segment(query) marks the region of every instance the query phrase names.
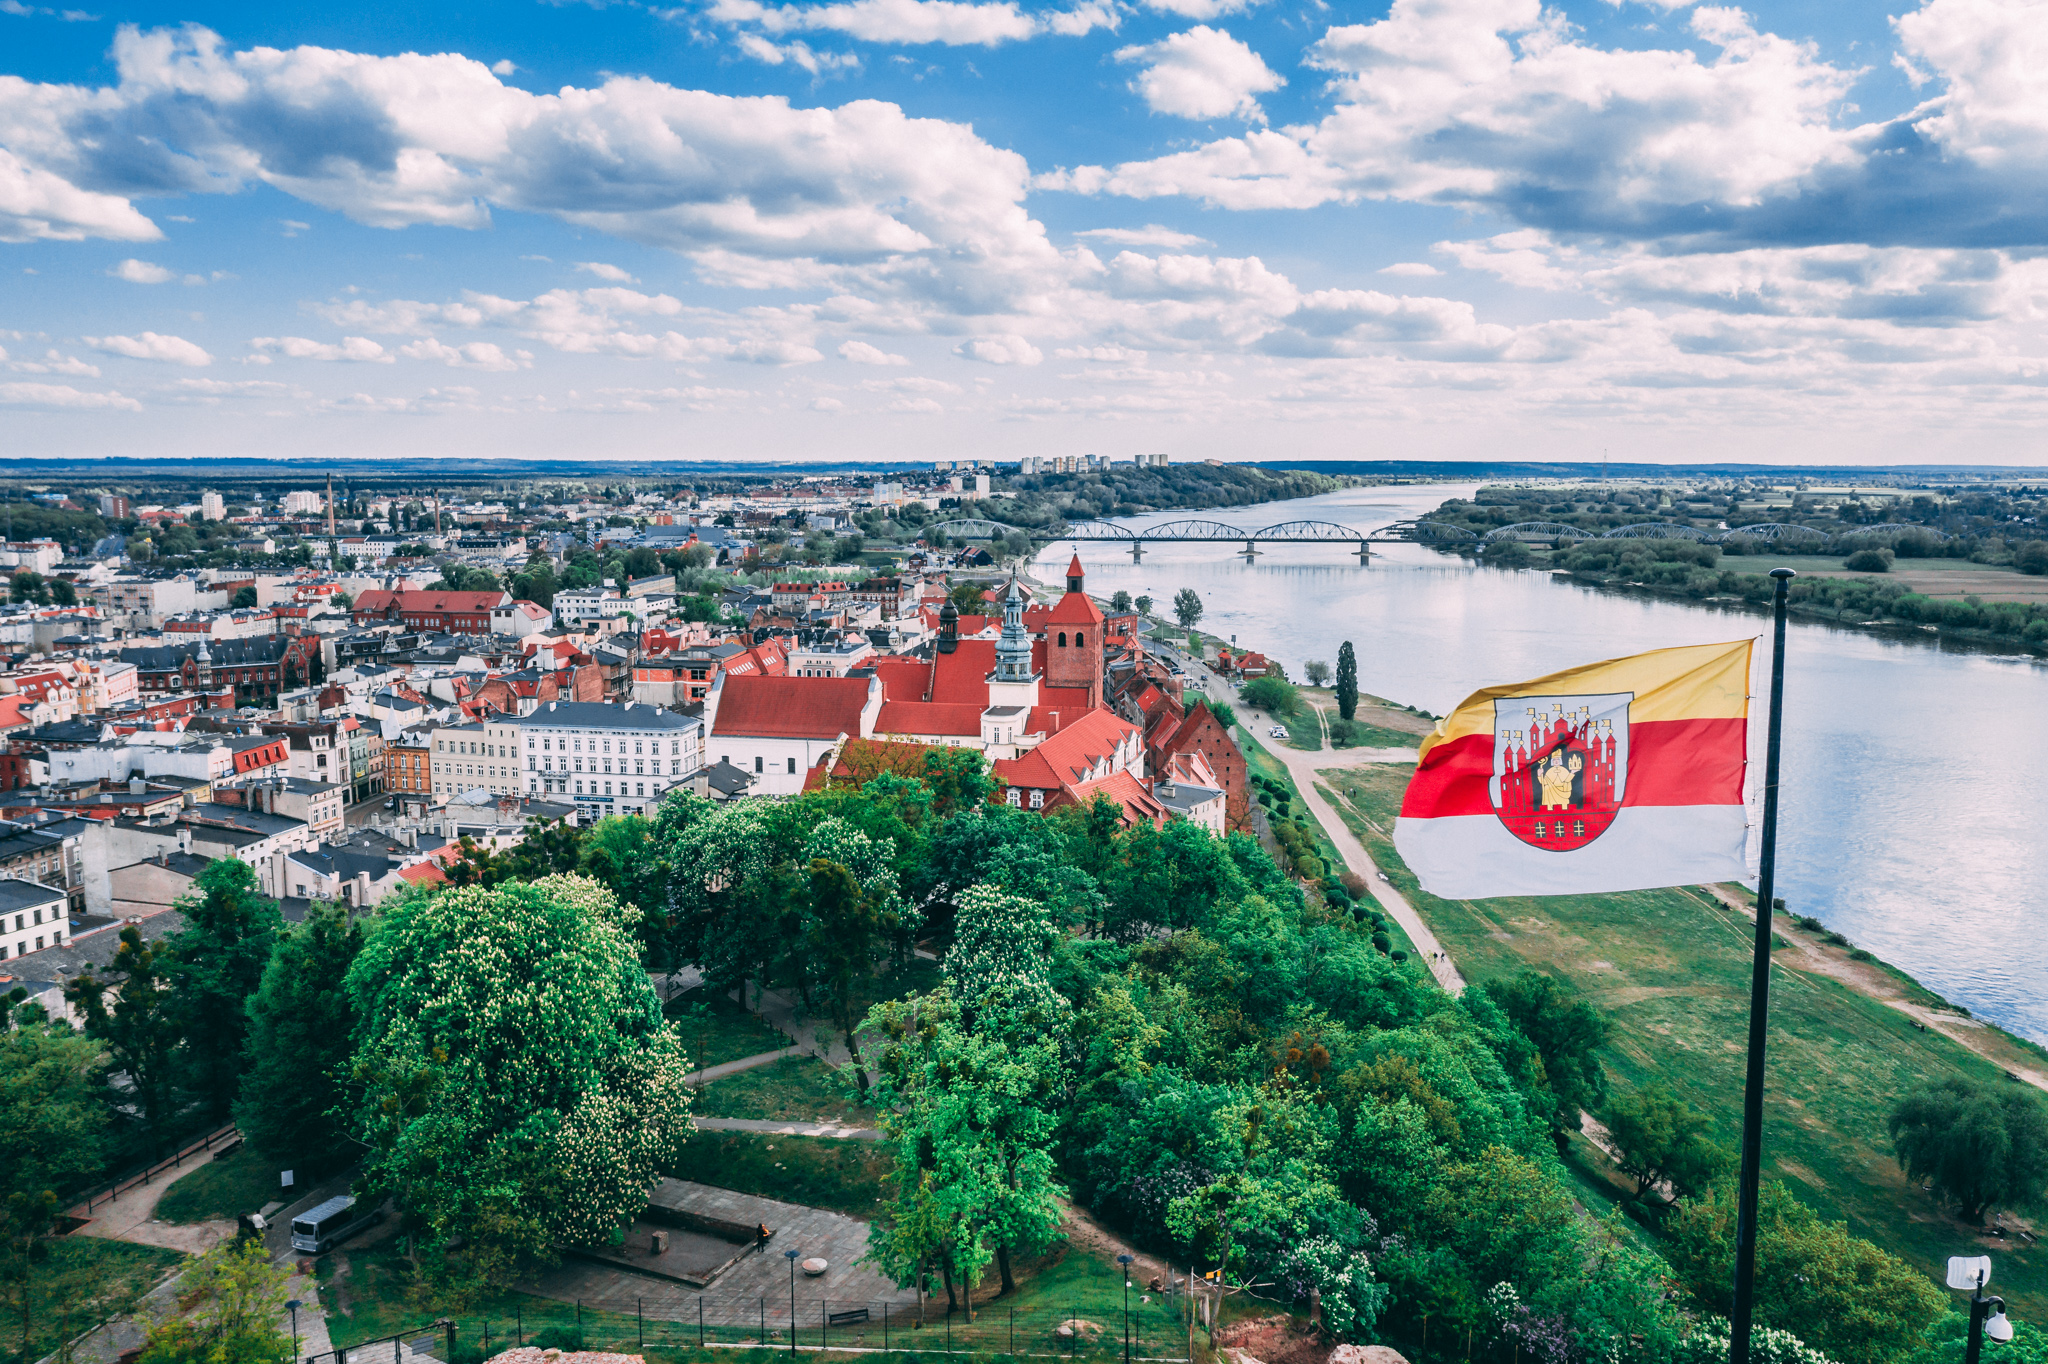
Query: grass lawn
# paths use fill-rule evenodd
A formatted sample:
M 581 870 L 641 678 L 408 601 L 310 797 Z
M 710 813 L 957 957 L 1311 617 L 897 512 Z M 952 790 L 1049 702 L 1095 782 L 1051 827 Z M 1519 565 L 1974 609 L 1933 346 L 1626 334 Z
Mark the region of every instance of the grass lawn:
M 157 1219 L 168 1223 L 189 1224 L 216 1219 L 231 1220 L 243 1214 L 255 1212 L 279 1197 L 279 1170 L 261 1157 L 246 1143 L 227 1159 L 215 1159 L 178 1178 L 163 1194 L 157 1206 Z
M 715 1080 L 698 1090 L 692 1111 L 700 1116 L 791 1121 L 847 1121 L 865 1124 L 874 1114 L 850 1100 L 832 1067 L 812 1056 L 793 1056 L 769 1064 L 731 1074 Z
M 15 1359 L 39 1359 L 105 1318 L 131 1310 L 137 1300 L 186 1257 L 172 1250 L 75 1234 L 46 1243 L 44 1257 L 34 1264 L 27 1285 L 27 1349 L 23 1349 L 23 1284 L 12 1262 L 0 1287 L 0 1349 Z
M 1333 714 L 1330 719 L 1332 748 L 1415 748 L 1421 739 L 1420 735 L 1358 720 L 1346 722 Z
M 790 1046 L 789 1038 L 736 1001 L 700 987 L 678 995 L 664 1006 L 666 1016 L 677 1023 L 693 1067 L 713 1066 Z
M 1468 980 L 1478 983 L 1533 968 L 1570 982 L 1610 1018 L 1614 1037 L 1603 1057 L 1613 1088 L 1620 1092 L 1660 1080 L 1713 1118 L 1715 1138 L 1732 1146 L 1739 1141 L 1751 942 L 1749 922 L 1699 888 L 1680 888 L 1598 896 L 1446 901 L 1425 894 L 1394 851 L 1389 833 L 1411 766 L 1385 765 L 1324 773 L 1349 800 L 1365 846 L 1441 939 Z M 1782 1180 L 1806 1203 L 1939 1279 L 1948 1255 L 1993 1253 L 2003 1294 L 2031 1320 L 2048 1315 L 2048 1248 L 1979 1237 L 1906 1181 L 1892 1158 L 1884 1124 L 1894 1102 L 1923 1083 L 1956 1075 L 2004 1086 L 2000 1069 L 1937 1032 L 1921 1032 L 1907 1016 L 1826 976 L 1790 968 L 1796 949 L 1779 952 L 1773 975 L 1764 1149 L 1766 1177 Z
M 690 1136 L 669 1176 L 778 1200 L 826 1208 L 856 1216 L 871 1216 L 877 1203 L 887 1196 L 887 1187 L 893 1168 L 894 1152 L 889 1143 L 861 1140 L 798 1137 L 747 1132 L 701 1131 Z

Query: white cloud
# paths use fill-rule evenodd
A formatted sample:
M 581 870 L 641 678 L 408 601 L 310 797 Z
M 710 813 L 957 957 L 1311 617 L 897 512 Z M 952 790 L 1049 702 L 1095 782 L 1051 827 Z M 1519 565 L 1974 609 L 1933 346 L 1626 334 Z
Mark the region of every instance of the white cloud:
M 1011 0 L 993 0 L 989 3 L 964 3 L 960 0 L 839 0 L 838 4 L 772 5 L 753 0 L 712 0 L 706 12 L 710 19 L 730 25 L 750 25 L 772 34 L 811 31 L 836 31 L 866 42 L 896 44 L 993 45 L 1032 38 L 1043 33 L 1077 36 L 1097 27 L 1116 28 L 1116 9 L 1106 0 L 1089 0 L 1066 10 L 1032 14 Z
M 945 411 L 943 406 L 932 398 L 918 397 L 897 399 L 886 405 L 885 410 L 890 412 L 920 414 L 939 414 Z
M 501 59 L 490 66 L 491 73 L 500 77 L 508 77 L 516 73 L 519 68 L 510 59 Z
M 1398 262 L 1382 268 L 1378 273 L 1403 277 L 1434 277 L 1442 273 L 1438 268 L 1423 262 Z
M 1064 360 L 1088 360 L 1121 363 L 1142 363 L 1147 357 L 1147 352 L 1113 345 L 1058 348 L 1055 352 L 1056 358 Z
M 1138 229 L 1116 228 L 1101 228 L 1078 231 L 1072 234 L 1078 238 L 1092 239 L 1115 245 L 1180 249 L 1209 244 L 1207 239 L 1156 224 L 1150 224 Z
M 51 347 L 41 359 L 8 359 L 5 350 L 0 348 L 0 360 L 5 362 L 6 368 L 14 372 L 63 375 L 83 377 L 99 377 L 101 373 L 99 367 L 72 356 L 67 356 Z
M 110 276 L 133 283 L 144 284 L 162 284 L 178 277 L 176 273 L 162 266 L 128 257 L 107 271 Z
M 504 372 L 530 367 L 533 353 L 521 350 L 509 355 L 495 343 L 475 342 L 460 346 L 449 346 L 429 337 L 400 348 L 398 354 L 407 358 L 439 361 L 452 367 Z
M 80 390 L 70 386 L 31 382 L 0 382 L 0 405 L 56 409 L 113 409 L 135 411 L 141 410 L 141 403 L 117 392 L 100 392 Z
M 1175 14 L 1183 18 L 1204 22 L 1223 16 L 1250 10 L 1259 0 L 1143 0 L 1147 7 L 1156 11 Z
M 970 339 L 956 348 L 956 352 L 966 358 L 998 365 L 1037 365 L 1043 360 L 1043 353 L 1023 337 L 1014 335 L 995 335 Z
M 827 396 L 813 398 L 808 406 L 814 411 L 829 413 L 838 413 L 846 411 L 846 404 L 841 400 Z
M 44 240 L 77 241 L 92 237 L 122 241 L 153 241 L 161 238 L 162 232 L 121 195 L 81 189 L 57 172 L 30 164 L 5 147 L 0 147 L 0 242 L 19 243 Z
M 637 283 L 636 279 L 621 267 L 603 262 L 577 262 L 574 268 L 614 283 Z
M 857 70 L 862 62 L 857 54 L 820 52 L 801 40 L 792 40 L 779 44 L 753 32 L 740 32 L 733 35 L 736 45 L 749 56 L 768 65 L 792 64 L 816 76 Z
M 1210 119 L 1234 116 L 1264 122 L 1264 115 L 1255 96 L 1281 87 L 1286 83 L 1247 45 L 1224 32 L 1201 25 L 1153 44 L 1125 47 L 1114 53 L 1118 61 L 1147 63 L 1130 88 L 1144 97 L 1152 111 L 1194 119 Z
M 324 343 L 301 337 L 253 337 L 249 347 L 267 362 L 268 353 L 275 353 L 291 359 L 326 361 L 394 364 L 394 359 L 379 343 L 360 336 L 348 336 L 339 343 Z
M 907 365 L 911 362 L 906 356 L 890 353 L 868 343 L 856 340 L 850 340 L 838 346 L 838 354 L 849 361 L 860 364 L 890 366 Z
M 103 352 L 133 359 L 177 364 L 196 367 L 210 365 L 213 356 L 197 345 L 177 336 L 145 331 L 134 337 L 122 335 L 83 338 L 87 344 Z

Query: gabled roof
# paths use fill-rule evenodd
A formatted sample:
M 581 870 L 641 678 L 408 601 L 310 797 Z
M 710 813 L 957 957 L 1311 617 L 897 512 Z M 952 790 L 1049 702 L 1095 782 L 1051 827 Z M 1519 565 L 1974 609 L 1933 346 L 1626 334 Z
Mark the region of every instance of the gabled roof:
M 1113 755 L 1119 745 L 1139 733 L 1136 728 L 1107 710 L 1086 710 L 1085 692 L 1080 689 L 1051 689 L 1081 693 L 1083 700 L 1080 714 L 1028 752 L 1013 759 L 996 760 L 994 770 L 1013 786 L 1054 789 L 1095 779 L 1096 765 Z
M 1064 594 L 1053 606 L 1046 618 L 1052 625 L 1099 625 L 1104 619 L 1102 611 L 1085 592 L 1071 591 Z M 1079 573 L 1078 564 L 1069 573 Z
M 1161 826 L 1174 811 L 1153 796 L 1137 777 L 1125 769 L 1096 780 L 1070 785 L 1047 805 L 1050 809 L 1070 802 L 1086 805 L 1100 796 L 1107 796 L 1123 808 L 1122 821 L 1125 827 L 1132 827 L 1141 822 Z
M 803 738 L 831 740 L 841 734 L 860 735 L 861 716 L 868 699 L 871 682 L 867 677 L 813 678 L 736 675 L 728 672 L 723 680 L 713 730 L 716 735 L 769 738 Z

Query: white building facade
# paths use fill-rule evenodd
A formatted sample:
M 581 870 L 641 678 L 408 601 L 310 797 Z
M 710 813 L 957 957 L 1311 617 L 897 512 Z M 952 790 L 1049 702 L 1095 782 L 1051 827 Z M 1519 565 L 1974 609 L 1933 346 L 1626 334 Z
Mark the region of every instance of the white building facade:
M 703 766 L 704 720 L 660 706 L 556 701 L 517 718 L 528 795 L 550 794 L 573 801 L 585 823 L 610 815 L 649 814 L 667 791 L 688 781 Z

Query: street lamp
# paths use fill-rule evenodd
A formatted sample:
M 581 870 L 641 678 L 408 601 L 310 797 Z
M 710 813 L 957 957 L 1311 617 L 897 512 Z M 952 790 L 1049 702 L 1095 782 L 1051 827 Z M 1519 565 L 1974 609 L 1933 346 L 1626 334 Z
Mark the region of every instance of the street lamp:
M 1130 1267 L 1134 1258 L 1130 1253 L 1118 1255 L 1117 1260 L 1122 1268 L 1124 1280 L 1124 1364 L 1131 1364 L 1131 1342 L 1129 1297 L 1131 1285 L 1130 1278 Z
M 294 1345 L 294 1358 L 299 1358 L 299 1344 L 300 1338 L 296 1322 L 296 1313 L 301 1304 L 301 1300 L 293 1299 L 288 1301 L 286 1305 L 291 1313 L 291 1320 Z
M 2013 1326 L 2005 1315 L 2005 1303 L 2001 1296 L 1986 1296 L 1983 1289 L 1990 1279 L 1991 1261 L 1989 1256 L 1959 1257 L 1949 1258 L 1947 1281 L 1949 1288 L 1972 1291 L 1965 1364 L 1979 1364 L 1982 1342 L 1985 1336 L 1998 1343 L 2010 1342 L 2014 1334 Z
M 797 1349 L 797 1328 L 796 1299 L 794 1281 L 796 1265 L 801 1252 L 793 1248 L 784 1252 L 789 1265 L 790 1275 L 790 1336 L 790 1352 L 793 1358 Z

